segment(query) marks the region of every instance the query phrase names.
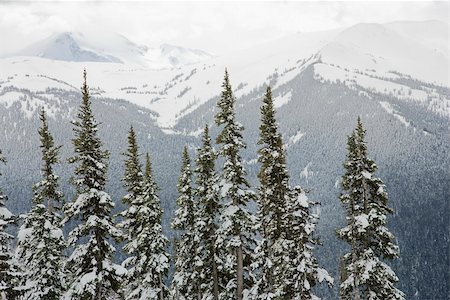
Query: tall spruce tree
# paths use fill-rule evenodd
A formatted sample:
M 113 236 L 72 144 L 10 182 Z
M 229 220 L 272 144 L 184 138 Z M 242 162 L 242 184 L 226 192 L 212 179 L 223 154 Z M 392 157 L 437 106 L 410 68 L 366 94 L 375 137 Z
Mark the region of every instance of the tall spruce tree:
M 126 270 L 112 261 L 115 249 L 109 241 L 113 237 L 120 237 L 120 232 L 116 227 L 112 219 L 111 213 L 114 203 L 108 193 L 104 191 L 107 178 L 107 160 L 110 154 L 102 149 L 102 143 L 98 136 L 98 124 L 94 118 L 91 107 L 91 100 L 86 80 L 86 71 L 84 71 L 84 82 L 82 88 L 82 103 L 77 115 L 77 120 L 73 122 L 75 135 L 73 142 L 75 155 L 70 159 L 71 163 L 77 164 L 73 181 L 77 191 L 77 195 L 73 202 L 69 203 L 65 210 L 66 216 L 64 221 L 72 220 L 81 222 L 70 232 L 68 242 L 75 247 L 67 262 L 67 268 L 70 273 L 69 286 L 66 296 L 72 299 L 105 299 L 112 298 L 117 293 Z
M 172 223 L 173 228 L 180 231 L 180 235 L 177 241 L 176 248 L 175 272 L 173 278 L 173 286 L 176 290 L 175 294 L 181 299 L 185 299 L 189 300 L 198 298 L 201 293 L 200 287 L 201 280 L 196 267 L 197 257 L 199 245 L 199 239 L 196 230 L 195 221 L 196 223 L 196 210 L 194 202 L 194 198 L 192 184 L 192 176 L 191 165 L 187 147 L 184 146 L 181 172 L 177 187 L 179 195 L 176 201 L 178 208 L 175 213 Z
M 347 213 L 347 226 L 337 231 L 338 237 L 347 242 L 351 247 L 351 252 L 345 254 L 341 260 L 341 274 L 340 295 L 341 299 L 404 299 L 404 294 L 394 286 L 398 278 L 388 265 L 383 260 L 388 259 L 393 259 L 399 256 L 398 246 L 394 242 L 394 236 L 386 226 L 387 214 L 392 213 L 392 209 L 387 206 L 388 198 L 383 181 L 372 174 L 378 169 L 375 162 L 367 157 L 367 145 L 365 141 L 365 130 L 359 117 L 357 127 L 348 139 L 348 155 L 344 165 L 345 171 L 342 182 L 343 192 L 340 199 Z
M 256 249 L 256 258 L 253 266 L 256 278 L 253 294 L 257 295 L 256 299 L 269 299 L 276 298 L 276 289 L 282 289 L 281 285 L 286 282 L 285 273 L 281 267 L 285 262 L 282 256 L 284 251 L 274 251 L 274 245 L 279 244 L 285 232 L 286 219 L 288 211 L 287 205 L 290 190 L 289 183 L 289 176 L 286 167 L 285 153 L 281 136 L 279 132 L 275 117 L 275 109 L 273 105 L 271 88 L 268 87 L 260 110 L 261 112 L 260 138 L 258 142 L 261 147 L 258 152 L 258 162 L 262 164 L 258 176 L 260 183 L 257 200 L 259 213 L 259 229 L 261 238 Z M 279 271 L 275 275 L 275 270 Z
M 49 131 L 44 109 L 40 114 L 42 125 L 39 131 L 42 153 L 42 180 L 33 186 L 34 191 L 33 206 L 30 212 L 21 217 L 25 220 L 18 233 L 18 239 L 16 253 L 24 271 L 23 280 L 24 294 L 22 299 L 60 299 L 64 292 L 65 286 L 65 275 L 63 269 L 65 260 L 64 253 L 66 245 L 60 224 L 62 219 L 60 210 L 64 195 L 58 189 L 58 177 L 53 170 L 53 166 L 59 162 L 58 154 L 60 146 L 55 146 L 52 135 Z
M 128 138 L 129 144 L 125 162 L 125 175 L 123 180 L 128 193 L 123 199 L 128 208 L 121 215 L 125 218 L 121 225 L 124 229 L 126 243 L 123 250 L 131 256 L 125 260 L 123 264 L 128 269 L 127 278 L 124 291 L 126 299 L 157 299 L 164 300 L 167 296 L 167 288 L 164 282 L 164 278 L 167 274 L 169 267 L 169 260 L 166 251 L 168 240 L 163 234 L 161 225 L 162 211 L 157 193 L 158 189 L 153 177 L 149 155 L 146 156 L 146 163 L 145 174 L 142 174 L 135 132 L 131 126 Z
M 196 175 L 196 185 L 195 193 L 197 205 L 197 216 L 195 224 L 198 235 L 201 242 L 199 250 L 199 256 L 202 262 L 199 265 L 199 273 L 204 275 L 201 282 L 201 287 L 202 299 L 208 299 L 219 300 L 219 274 L 217 258 L 219 255 L 216 247 L 217 235 L 217 222 L 218 212 L 221 206 L 220 203 L 219 192 L 217 186 L 217 175 L 215 171 L 215 159 L 216 155 L 212 146 L 208 126 L 205 126 L 202 141 L 202 145 L 197 152 L 196 167 L 195 171 Z
M 252 284 L 249 272 L 255 240 L 255 228 L 256 218 L 247 209 L 249 202 L 255 200 L 255 193 L 249 189 L 249 185 L 245 177 L 246 172 L 242 164 L 242 159 L 239 152 L 245 147 L 242 136 L 243 126 L 236 121 L 234 108 L 236 99 L 233 94 L 227 70 L 225 70 L 224 81 L 222 85 L 223 89 L 218 104 L 219 111 L 215 117 L 216 125 L 223 127 L 217 138 L 216 142 L 221 145 L 219 152 L 224 161 L 219 182 L 223 204 L 220 214 L 220 226 L 218 230 L 217 246 L 226 250 L 225 256 L 221 258 L 224 272 L 230 274 L 229 278 L 225 277 L 225 287 L 222 298 L 242 300 L 245 289 L 250 288 Z
M 318 243 L 313 234 L 317 216 L 312 214 L 311 207 L 314 203 L 308 200 L 303 190 L 299 187 L 291 188 L 289 184 L 289 177 L 286 165 L 286 156 L 281 135 L 278 131 L 278 126 L 276 121 L 271 90 L 268 86 L 261 108 L 260 138 L 258 143 L 261 145 L 258 160 L 262 165 L 258 176 L 260 183 L 258 194 L 259 224 L 261 239 L 258 246 L 255 250 L 256 258 L 253 266 L 256 278 L 252 296 L 256 299 L 310 299 L 315 296 L 311 293 L 311 288 L 318 282 L 325 280 L 332 282 L 331 278 L 325 270 L 318 267 L 317 261 L 312 252 L 313 246 Z
M 15 289 L 18 284 L 16 280 L 15 272 L 17 271 L 13 253 L 11 251 L 11 243 L 14 237 L 8 233 L 7 230 L 8 225 L 14 223 L 15 219 L 14 215 L 9 211 L 6 205 L 7 196 L 2 191 L 0 186 L 0 297 L 2 300 L 11 299 L 16 299 L 17 294 Z M 6 163 L 6 161 L 0 149 L 0 163 Z M 0 176 L 2 175 L 0 171 Z

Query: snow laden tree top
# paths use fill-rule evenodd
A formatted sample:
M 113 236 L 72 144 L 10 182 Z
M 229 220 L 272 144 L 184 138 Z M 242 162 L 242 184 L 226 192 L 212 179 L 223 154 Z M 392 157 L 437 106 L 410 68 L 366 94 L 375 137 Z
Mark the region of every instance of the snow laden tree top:
M 43 204 L 47 206 L 48 212 L 56 218 L 60 218 L 59 210 L 63 200 L 63 196 L 62 192 L 58 190 L 59 186 L 58 182 L 59 178 L 53 171 L 53 165 L 59 163 L 59 159 L 58 156 L 61 145 L 55 146 L 53 138 L 49 130 L 44 108 L 40 113 L 40 119 L 42 124 L 38 131 L 41 143 L 40 147 L 42 152 L 42 167 L 41 169 L 43 180 L 33 186 L 34 194 L 33 203 L 38 204 Z
M 175 212 L 175 216 L 172 222 L 172 227 L 180 232 L 175 248 L 176 253 L 175 258 L 175 271 L 173 279 L 173 283 L 174 293 L 181 299 L 196 299 L 201 292 L 200 290 L 201 278 L 197 271 L 196 264 L 199 260 L 198 254 L 199 242 L 195 224 L 196 220 L 196 210 L 194 202 L 192 183 L 192 175 L 190 159 L 186 145 L 183 150 L 182 159 L 182 167 L 177 187 L 179 195 L 176 201 L 178 207 Z
M 69 281 L 69 288 L 66 294 L 67 299 L 106 299 L 119 291 L 121 280 L 125 273 L 125 269 L 113 263 L 112 259 L 115 249 L 109 242 L 110 238 L 119 236 L 120 232 L 115 226 L 111 216 L 111 210 L 114 206 L 112 199 L 104 190 L 107 178 L 107 166 L 108 152 L 102 149 L 102 143 L 97 135 L 98 125 L 93 115 L 91 107 L 91 100 L 86 80 L 86 71 L 84 71 L 84 80 L 82 88 L 82 103 L 78 112 L 76 121 L 73 122 L 75 137 L 73 141 L 75 155 L 69 161 L 76 164 L 74 182 L 78 194 L 74 201 L 68 204 L 65 210 L 66 216 L 65 221 L 72 220 L 81 222 L 70 232 L 68 242 L 75 248 L 67 261 L 67 268 L 71 274 Z
M 143 185 L 143 178 L 142 167 L 139 158 L 139 153 L 135 131 L 131 126 L 128 136 L 128 146 L 127 151 L 123 154 L 126 158 L 124 162 L 125 171 L 124 176 L 122 179 L 123 184 L 128 193 L 123 197 L 122 202 L 129 207 L 121 213 L 123 220 L 118 226 L 123 230 L 123 235 L 121 238 L 126 241 L 130 241 L 133 240 L 137 233 L 134 231 L 138 229 L 138 226 L 135 226 L 138 221 L 136 217 L 137 209 L 136 205 L 142 203 Z
M 77 119 L 73 121 L 75 138 L 71 141 L 73 142 L 75 155 L 69 159 L 70 163 L 77 164 L 75 171 L 74 185 L 79 193 L 87 192 L 91 189 L 102 191 L 105 186 L 107 178 L 107 161 L 110 153 L 106 150 L 102 150 L 102 143 L 97 133 L 98 129 L 98 124 L 94 118 L 91 106 L 91 98 L 89 94 L 89 90 L 86 79 L 87 73 L 84 69 L 83 77 L 84 81 L 81 89 L 82 97 L 82 102 L 77 115 Z
M 283 290 L 282 285 L 286 282 L 285 275 L 282 265 L 286 263 L 281 255 L 283 251 L 275 252 L 273 247 L 286 231 L 287 208 L 290 187 L 289 186 L 289 177 L 286 168 L 285 152 L 283 148 L 282 138 L 278 131 L 278 128 L 275 117 L 275 110 L 273 104 L 271 88 L 268 86 L 260 109 L 261 114 L 260 135 L 258 143 L 261 147 L 258 151 L 258 162 L 262 165 L 258 174 L 260 184 L 257 196 L 259 223 L 258 227 L 261 237 L 255 250 L 256 257 L 252 267 L 255 278 L 255 284 L 252 291 L 254 295 L 253 299 L 271 299 L 276 298 L 276 290 Z
M 286 166 L 286 155 L 276 121 L 271 88 L 267 87 L 261 108 L 260 138 L 258 143 L 261 147 L 258 152 L 258 161 L 262 164 L 258 177 L 260 181 L 260 186 L 258 192 L 259 230 L 261 238 L 255 250 L 256 257 L 252 266 L 255 283 L 251 295 L 252 299 L 312 299 L 316 297 L 312 292 L 312 288 L 318 283 L 324 280 L 331 284 L 332 280 L 327 271 L 319 267 L 313 252 L 314 247 L 317 243 L 314 232 L 318 216 L 312 213 L 311 209 L 316 203 L 308 200 L 305 191 L 299 187 L 291 188 L 289 184 L 289 176 Z
M 289 176 L 286 167 L 286 157 L 281 136 L 279 132 L 275 117 L 275 110 L 273 104 L 271 88 L 268 87 L 265 94 L 261 108 L 261 113 L 260 138 L 258 142 L 261 147 L 258 151 L 258 160 L 261 164 L 261 168 L 258 177 L 260 181 L 259 195 L 258 199 L 260 207 L 262 229 L 265 233 L 265 236 L 271 239 L 276 239 L 283 233 L 283 218 L 286 213 L 286 205 L 287 195 L 289 191 Z
M 126 204 L 130 204 L 138 195 L 142 194 L 143 177 L 141 164 L 139 160 L 139 151 L 137 143 L 136 134 L 133 127 L 131 126 L 129 131 L 128 138 L 128 146 L 127 151 L 123 154 L 126 158 L 124 163 L 125 165 L 125 174 L 122 180 L 126 189 L 127 189 L 128 193 L 123 200 Z
M 233 94 L 227 70 L 226 69 L 222 86 L 223 90 L 217 105 L 219 110 L 215 117 L 215 122 L 221 129 L 216 141 L 220 145 L 219 154 L 224 160 L 220 176 L 220 187 L 223 206 L 220 212 L 220 226 L 218 230 L 217 245 L 227 253 L 221 259 L 223 263 L 223 271 L 230 273 L 229 280 L 225 284 L 226 288 L 223 292 L 229 297 L 241 300 L 245 289 L 251 288 L 251 279 L 249 275 L 249 268 L 255 243 L 255 228 L 256 218 L 246 209 L 249 202 L 255 200 L 255 193 L 249 189 L 249 185 L 245 177 L 246 172 L 242 164 L 242 159 L 240 155 L 240 150 L 246 147 L 242 136 L 243 126 L 236 121 L 234 108 L 236 100 Z
M 61 220 L 60 205 L 64 196 L 58 189 L 58 177 L 53 170 L 53 165 L 59 162 L 59 146 L 55 146 L 52 135 L 49 131 L 44 109 L 41 109 L 40 116 L 42 125 L 38 131 L 40 137 L 42 153 L 42 180 L 33 186 L 34 193 L 32 210 L 21 217 L 24 221 L 18 233 L 16 255 L 23 271 L 22 282 L 22 288 L 24 292 L 23 299 L 60 299 L 65 289 L 65 275 L 63 268 L 65 259 L 64 253 L 66 245 L 60 224 Z
M 163 300 L 167 295 L 167 288 L 164 283 L 164 279 L 168 272 L 169 266 L 169 257 L 166 251 L 168 241 L 162 232 L 161 219 L 163 213 L 157 193 L 158 189 L 153 177 L 150 158 L 147 152 L 146 159 L 145 174 L 142 174 L 141 165 L 139 161 L 139 151 L 135 132 L 131 126 L 128 137 L 128 148 L 125 154 L 125 173 L 123 181 L 128 193 L 123 200 L 129 207 L 122 213 L 123 219 L 122 226 L 126 243 L 122 249 L 130 256 L 122 263 L 128 270 L 126 281 L 124 288 L 125 299 L 158 299 Z
M 390 267 L 385 263 L 383 259 L 393 259 L 399 256 L 399 248 L 394 242 L 395 238 L 386 226 L 387 215 L 393 212 L 387 205 L 388 198 L 383 181 L 373 175 L 377 168 L 375 162 L 367 157 L 367 145 L 365 141 L 365 132 L 360 118 L 358 118 L 357 126 L 348 139 L 348 152 L 347 159 L 344 165 L 345 171 L 342 182 L 343 192 L 340 199 L 347 212 L 347 226 L 337 231 L 337 236 L 351 245 L 351 252 L 344 255 L 341 261 L 341 277 L 340 294 L 342 299 L 404 299 L 404 294 L 394 286 L 398 278 Z
M 197 208 L 197 215 L 195 225 L 200 242 L 199 251 L 199 258 L 202 262 L 198 267 L 199 274 L 209 274 L 212 276 L 203 276 L 201 283 L 201 295 L 202 299 L 211 299 L 218 300 L 219 294 L 219 275 L 217 258 L 219 257 L 218 250 L 216 247 L 217 235 L 217 222 L 218 212 L 221 207 L 217 183 L 218 179 L 215 170 L 215 161 L 216 155 L 211 143 L 208 126 L 205 126 L 202 138 L 202 146 L 197 150 L 196 167 L 195 171 L 196 177 L 196 188 L 194 192 L 196 198 Z

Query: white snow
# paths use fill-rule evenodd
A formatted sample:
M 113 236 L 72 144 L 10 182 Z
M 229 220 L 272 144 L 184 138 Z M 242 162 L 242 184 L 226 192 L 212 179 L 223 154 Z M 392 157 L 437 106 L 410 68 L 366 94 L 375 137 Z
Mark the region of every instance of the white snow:
M 227 182 L 224 182 L 224 181 L 220 183 L 221 189 L 221 196 L 224 197 L 226 196 L 229 190 L 232 186 L 232 184 Z
M 18 242 L 22 242 L 29 237 L 32 233 L 32 228 L 22 227 L 21 227 L 17 234 L 17 240 Z
M 410 125 L 410 123 L 402 116 L 395 111 L 390 103 L 384 101 L 380 101 L 379 103 L 385 111 L 392 115 L 397 119 L 404 125 L 407 127 L 411 126 Z
M 367 227 L 369 226 L 368 215 L 366 214 L 361 214 L 354 217 L 356 225 L 358 226 L 358 230 L 363 230 Z
M 298 195 L 298 199 L 297 200 L 301 206 L 306 208 L 309 207 L 308 196 L 307 198 L 306 193 L 303 192 Z
M 404 85 L 387 81 L 384 78 L 399 78 L 393 71 L 409 75 L 420 80 L 449 86 L 448 72 L 448 25 L 442 22 L 399 22 L 388 24 L 360 24 L 345 29 L 308 33 L 299 33 L 251 48 L 204 60 L 204 54 L 195 50 L 166 45 L 156 49 L 143 47 L 132 43 L 122 36 L 104 31 L 100 37 L 92 37 L 90 33 L 70 35 L 81 49 L 89 50 L 103 56 L 111 55 L 126 63 L 79 62 L 51 60 L 37 57 L 19 56 L 0 59 L 0 93 L 5 86 L 13 86 L 42 92 L 48 87 L 78 90 L 81 84 L 83 67 L 87 69 L 89 86 L 97 88 L 96 96 L 124 99 L 158 113 L 157 123 L 169 132 L 180 118 L 220 93 L 224 69 L 228 68 L 236 97 L 248 94 L 256 87 L 272 82 L 274 89 L 291 80 L 313 63 L 315 75 L 324 80 L 341 80 L 351 87 L 360 87 L 382 93 L 391 93 L 406 101 L 416 101 L 438 113 L 450 116 L 450 99 L 436 92 L 409 88 Z M 165 60 L 175 56 L 180 62 L 180 68 L 160 68 L 144 64 L 150 57 L 159 64 L 162 58 L 157 55 L 163 55 Z M 278 109 L 292 100 L 289 92 L 274 100 Z M 0 98 L 0 102 L 11 104 L 12 95 Z M 196 60 L 191 57 L 199 57 L 202 61 L 195 64 L 187 64 Z M 46 42 L 56 41 L 54 36 Z M 183 134 L 194 135 L 196 132 Z
M 364 171 L 361 172 L 361 174 L 364 178 L 369 179 L 373 178 L 372 177 L 372 174 L 369 172 L 364 170 Z
M 99 35 L 92 32 L 64 32 L 56 33 L 21 50 L 15 53 L 9 54 L 8 57 L 15 56 L 28 56 L 41 57 L 56 60 L 74 62 L 92 62 L 123 63 L 134 64 L 138 66 L 156 69 L 178 67 L 178 66 L 191 64 L 210 59 L 214 57 L 207 52 L 195 49 L 189 49 L 173 45 L 163 44 L 158 47 L 149 47 L 145 45 L 137 45 L 122 35 L 104 30 Z
M 330 283 L 333 283 L 334 281 L 333 277 L 331 277 L 327 271 L 325 269 L 321 268 L 317 268 L 317 272 L 318 280 L 319 282 L 323 282 L 323 280 L 325 280 Z
M 12 214 L 6 207 L 0 207 L 0 219 L 5 220 L 11 219 L 13 215 Z
M 294 135 L 289 138 L 289 142 L 287 143 L 291 144 L 295 144 L 306 134 L 300 130 L 298 130 Z
M 292 94 L 291 91 L 290 91 L 285 94 L 281 96 L 276 97 L 274 100 L 274 106 L 275 108 L 279 108 L 284 105 L 288 103 L 291 99 L 292 98 Z
M 309 170 L 309 168 L 311 164 L 311 162 L 309 162 L 305 168 L 300 172 L 300 176 L 303 178 L 307 179 L 306 180 L 313 175 L 313 172 Z

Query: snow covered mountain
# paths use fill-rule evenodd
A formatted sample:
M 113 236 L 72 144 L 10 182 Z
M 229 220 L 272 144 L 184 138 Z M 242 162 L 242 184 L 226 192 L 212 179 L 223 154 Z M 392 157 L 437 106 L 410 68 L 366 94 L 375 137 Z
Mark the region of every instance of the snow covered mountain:
M 154 69 L 169 68 L 178 67 L 182 65 L 188 65 L 212 58 L 212 55 L 200 50 L 183 48 L 182 47 L 164 44 L 159 47 L 153 48 L 142 45 L 137 45 L 122 35 L 114 33 L 102 32 L 101 36 L 93 33 L 86 34 L 77 32 L 65 32 L 54 34 L 47 38 L 37 42 L 15 53 L 11 53 L 6 57 L 23 56 L 39 57 L 54 60 L 72 62 L 111 62 L 125 64 L 136 64 L 142 67 Z
M 83 35 L 81 34 L 69 32 L 65 32 L 60 34 L 55 34 L 45 39 L 27 47 L 24 49 L 12 55 L 13 56 L 35 56 L 55 60 L 81 62 L 89 61 L 98 62 L 115 62 L 122 63 L 122 61 L 118 58 L 108 54 L 93 50 L 84 43 Z
M 86 67 L 101 96 L 124 99 L 157 112 L 159 124 L 164 127 L 173 127 L 179 118 L 191 112 L 207 101 L 217 96 L 224 68 L 230 69 L 238 98 L 249 93 L 256 87 L 271 82 L 275 89 L 293 78 L 312 65 L 318 79 L 341 82 L 354 89 L 375 91 L 385 94 L 396 94 L 406 101 L 413 101 L 437 113 L 450 116 L 450 99 L 435 88 L 411 83 L 417 81 L 438 86 L 450 86 L 448 75 L 448 24 L 436 21 L 423 22 L 401 22 L 386 24 L 359 24 L 345 29 L 311 33 L 301 33 L 283 38 L 260 46 L 224 56 L 212 58 L 205 52 L 166 45 L 156 48 L 139 47 L 118 34 L 97 41 L 108 41 L 94 45 L 95 37 L 86 38 L 79 34 L 65 33 L 28 48 L 20 55 L 31 55 L 63 60 L 57 61 L 32 57 L 23 58 L 13 57 L 0 60 L 3 79 L 7 85 L 28 88 L 38 85 L 41 90 L 61 83 L 44 77 L 55 78 L 77 88 L 81 69 Z M 164 66 L 180 66 L 176 69 L 153 70 Z M 286 95 L 282 101 L 286 102 L 290 100 Z M 109 64 L 100 63 L 108 60 Z
M 237 103 L 237 118 L 245 127 L 244 137 L 248 146 L 243 154 L 250 180 L 254 185 L 258 168 L 256 159 L 259 119 L 259 108 L 266 84 L 272 85 L 279 123 L 286 145 L 292 181 L 311 188 L 311 198 L 321 200 L 320 234 L 325 245 L 319 249 L 320 258 L 336 275 L 338 251 L 343 246 L 335 240 L 334 230 L 344 222 L 338 197 L 342 163 L 345 159 L 346 137 L 354 127 L 357 116 L 361 116 L 366 127 L 370 153 L 380 166 L 380 176 L 386 181 L 391 204 L 396 210 L 391 222 L 402 253 L 395 268 L 408 299 L 445 299 L 449 288 L 448 257 L 444 261 L 436 249 L 448 249 L 448 183 L 450 179 L 450 84 L 448 75 L 449 61 L 449 24 L 436 21 L 421 22 L 398 22 L 386 24 L 360 24 L 347 28 L 321 32 L 295 34 L 259 46 L 218 57 L 211 57 L 203 52 L 166 45 L 156 48 L 140 47 L 121 36 L 93 38 L 71 33 L 52 38 L 15 56 L 0 59 L 0 146 L 9 161 L 3 174 L 8 174 L 5 190 L 10 197 L 14 213 L 27 207 L 31 194 L 30 187 L 38 175 L 39 161 L 37 130 L 39 106 L 44 106 L 50 116 L 49 121 L 55 132 L 57 142 L 63 145 L 63 160 L 71 155 L 71 124 L 79 104 L 82 68 L 87 68 L 91 93 L 96 98 L 94 110 L 101 124 L 100 133 L 106 147 L 111 150 L 109 189 L 116 200 L 123 195 L 120 181 L 127 128 L 134 126 L 143 149 L 151 151 L 165 211 L 164 221 L 167 228 L 174 208 L 175 190 L 182 147 L 187 144 L 192 151 L 198 144 L 198 136 L 206 123 L 212 125 L 211 132 L 214 137 L 218 130 L 213 125 L 217 98 L 221 91 L 224 69 L 228 68 Z M 68 182 L 71 172 L 66 163 L 59 169 L 63 182 Z M 324 298 L 336 299 L 335 291 L 328 295 L 324 292 Z M 65 193 L 70 196 L 71 187 L 66 184 Z M 43 51 L 60 47 L 61 51 Z

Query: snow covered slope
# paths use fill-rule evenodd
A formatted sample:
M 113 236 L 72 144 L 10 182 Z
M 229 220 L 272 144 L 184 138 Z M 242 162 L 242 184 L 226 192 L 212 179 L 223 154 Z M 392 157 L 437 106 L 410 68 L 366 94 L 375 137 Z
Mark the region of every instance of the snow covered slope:
M 413 101 L 439 114 L 450 116 L 450 97 L 439 90 L 439 86 L 450 86 L 448 75 L 448 24 L 437 21 L 423 22 L 400 22 L 385 24 L 359 24 L 348 28 L 322 32 L 300 33 L 249 49 L 212 58 L 205 52 L 163 44 L 160 48 L 149 48 L 136 45 L 119 35 L 112 35 L 106 38 L 87 37 L 81 34 L 67 33 L 53 37 L 24 51 L 22 55 L 36 55 L 42 57 L 11 57 L 0 60 L 2 87 L 12 86 L 43 91 L 48 87 L 56 87 L 70 89 L 79 87 L 82 69 L 87 67 L 90 84 L 96 88 L 97 94 L 104 97 L 124 99 L 158 113 L 157 122 L 163 127 L 173 127 L 179 118 L 188 114 L 219 94 L 224 68 L 229 69 L 236 96 L 243 97 L 264 84 L 270 84 L 275 89 L 290 81 L 313 64 L 317 80 L 342 82 L 352 88 L 363 91 L 369 90 L 387 94 L 395 94 L 405 101 Z M 278 108 L 292 100 L 288 94 L 276 101 Z M 159 67 L 168 65 L 180 67 L 154 70 Z M 203 61 L 195 64 L 189 64 L 196 61 Z M 44 57 L 61 60 L 49 60 Z

